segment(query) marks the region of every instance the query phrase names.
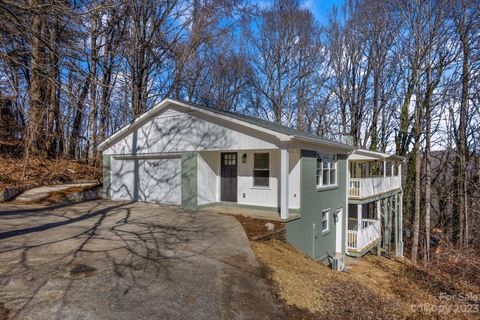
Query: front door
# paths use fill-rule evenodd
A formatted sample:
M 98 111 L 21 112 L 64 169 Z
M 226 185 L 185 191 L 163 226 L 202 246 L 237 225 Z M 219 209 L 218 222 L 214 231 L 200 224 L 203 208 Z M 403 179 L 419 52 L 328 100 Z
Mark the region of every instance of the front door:
M 237 202 L 237 153 L 221 153 L 221 201 Z

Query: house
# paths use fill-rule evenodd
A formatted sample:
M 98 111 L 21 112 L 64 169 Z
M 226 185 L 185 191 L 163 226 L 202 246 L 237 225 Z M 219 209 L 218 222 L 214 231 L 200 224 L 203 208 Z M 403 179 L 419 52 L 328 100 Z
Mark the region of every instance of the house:
M 400 163 L 403 159 L 376 152 L 357 149 L 350 145 L 336 142 L 316 136 L 301 133 L 296 130 L 251 117 L 212 109 L 170 99 L 166 99 L 100 144 L 99 149 L 103 152 L 105 197 L 112 199 L 160 203 L 204 210 L 220 206 L 224 211 L 230 208 L 261 211 L 264 217 L 284 221 L 286 228 L 287 241 L 314 259 L 325 261 L 338 254 L 362 255 L 381 241 L 382 218 L 386 227 L 383 233 L 391 239 L 394 230 L 397 254 L 401 255 L 401 218 L 401 196 Z M 396 228 L 391 227 L 393 215 Z M 384 246 L 389 245 L 391 241 L 384 241 Z

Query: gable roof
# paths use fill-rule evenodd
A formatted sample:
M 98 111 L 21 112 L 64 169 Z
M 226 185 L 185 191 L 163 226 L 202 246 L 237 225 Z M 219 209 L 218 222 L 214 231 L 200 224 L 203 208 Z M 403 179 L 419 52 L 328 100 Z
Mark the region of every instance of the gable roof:
M 281 141 L 295 141 L 311 143 L 342 149 L 348 151 L 354 151 L 356 148 L 350 145 L 338 142 L 314 135 L 302 133 L 298 130 L 250 116 L 240 114 L 211 108 L 187 102 L 167 98 L 140 116 L 99 144 L 98 150 L 103 151 L 125 137 L 136 129 L 140 127 L 160 113 L 164 110 L 172 106 L 176 106 L 187 109 L 193 112 L 198 112 L 212 116 L 223 121 L 227 121 L 235 123 L 263 132 L 276 136 Z

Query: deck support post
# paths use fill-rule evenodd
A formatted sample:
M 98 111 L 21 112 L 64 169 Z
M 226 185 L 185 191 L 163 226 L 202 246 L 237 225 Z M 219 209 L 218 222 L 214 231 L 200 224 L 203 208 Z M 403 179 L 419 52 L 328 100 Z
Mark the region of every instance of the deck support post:
M 387 245 L 389 241 L 389 238 L 390 234 L 388 228 L 389 224 L 388 219 L 389 219 L 389 215 L 388 211 L 389 211 L 387 198 L 385 198 L 381 200 L 383 202 L 384 224 L 383 246 L 383 247 L 388 257 Z
M 399 213 L 398 215 L 399 209 L 399 202 L 398 193 L 391 197 L 394 199 L 394 231 L 395 251 L 395 255 L 397 255 L 398 235 L 399 232 L 398 227 L 399 224 L 398 223 Z
M 393 200 L 393 196 L 389 196 L 387 199 L 388 203 L 388 235 L 387 250 L 387 254 L 389 257 L 391 253 L 391 249 L 392 221 L 393 214 L 394 206 L 393 208 L 394 203 Z
M 382 225 L 381 212 L 381 202 L 382 201 L 378 200 L 375 202 L 376 206 L 376 218 L 379 222 L 380 223 L 379 228 L 380 236 L 381 234 Z M 377 246 L 377 256 L 381 256 L 381 241 L 378 241 Z
M 289 195 L 288 189 L 289 165 L 289 154 L 288 149 L 280 149 L 280 160 L 281 164 L 280 168 L 281 172 L 280 177 L 280 215 L 282 219 L 288 219 L 289 213 L 289 199 L 288 195 Z
M 397 241 L 395 245 L 396 247 L 396 256 L 399 257 L 403 257 L 403 192 L 399 192 L 397 196 L 398 202 L 398 220 L 397 237 Z
M 362 228 L 362 204 L 358 204 L 357 207 L 357 232 L 358 230 L 357 237 L 359 235 Z

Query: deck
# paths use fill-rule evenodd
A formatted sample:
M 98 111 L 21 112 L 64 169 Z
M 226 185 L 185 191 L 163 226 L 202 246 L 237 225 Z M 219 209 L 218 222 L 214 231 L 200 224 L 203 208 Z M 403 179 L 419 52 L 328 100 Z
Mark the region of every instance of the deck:
M 348 253 L 353 255 L 360 256 L 364 254 L 374 247 L 381 239 L 380 220 L 370 219 L 362 219 L 360 223 L 361 225 L 356 224 L 357 219 L 349 219 L 349 224 L 347 232 L 347 249 Z
M 386 177 L 380 176 L 378 177 L 356 178 L 349 178 L 349 199 L 363 199 L 371 197 L 380 194 L 401 188 L 401 176 L 388 176 Z

